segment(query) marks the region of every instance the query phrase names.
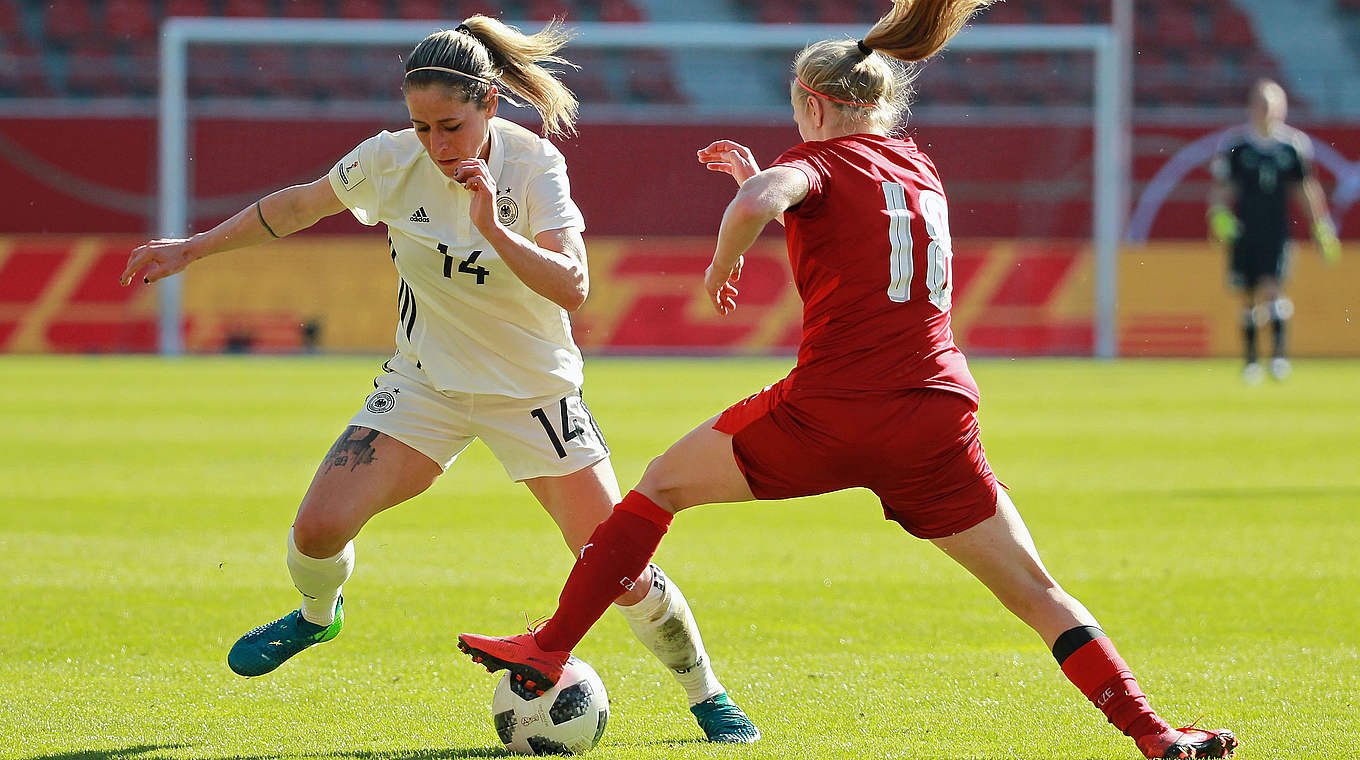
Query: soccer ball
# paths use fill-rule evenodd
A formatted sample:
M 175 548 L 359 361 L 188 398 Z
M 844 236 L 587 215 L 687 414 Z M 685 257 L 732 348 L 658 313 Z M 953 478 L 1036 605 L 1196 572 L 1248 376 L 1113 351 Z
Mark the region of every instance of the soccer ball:
M 609 711 L 608 697 L 603 683 L 591 666 L 573 656 L 565 666 L 561 679 L 541 696 L 529 692 L 507 672 L 496 686 L 492 704 L 493 724 L 501 741 L 509 751 L 521 754 L 572 754 L 584 752 L 597 745 L 606 727 Z

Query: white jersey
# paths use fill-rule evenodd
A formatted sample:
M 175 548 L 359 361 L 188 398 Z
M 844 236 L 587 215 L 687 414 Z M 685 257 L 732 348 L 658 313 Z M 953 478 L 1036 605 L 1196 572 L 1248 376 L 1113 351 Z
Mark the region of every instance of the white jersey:
M 469 219 L 471 192 L 443 174 L 424 149 L 413 129 L 393 133 L 384 131 L 362 142 L 333 168 L 328 177 L 337 196 L 362 224 L 388 226 L 390 252 L 400 276 L 396 354 L 424 372 L 434 387 L 447 392 L 484 393 L 523 398 L 569 393 L 583 384 L 582 357 L 573 340 L 568 312 L 519 281 Z M 495 210 L 500 224 L 532 241 L 540 232 L 565 228 L 584 229 L 583 217 L 571 198 L 564 158 L 550 142 L 509 121 L 491 119 L 488 167 L 497 187 Z

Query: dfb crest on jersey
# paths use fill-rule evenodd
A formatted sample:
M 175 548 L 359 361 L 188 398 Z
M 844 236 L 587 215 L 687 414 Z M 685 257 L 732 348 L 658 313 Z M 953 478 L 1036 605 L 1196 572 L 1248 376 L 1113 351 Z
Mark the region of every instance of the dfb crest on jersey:
M 390 391 L 379 391 L 372 394 L 368 399 L 366 405 L 367 410 L 371 413 L 378 414 L 389 412 L 394 408 L 395 402 L 395 397 Z
M 507 226 L 513 224 L 518 218 L 518 208 L 514 199 L 508 196 L 504 196 L 496 199 L 496 210 L 498 222 Z

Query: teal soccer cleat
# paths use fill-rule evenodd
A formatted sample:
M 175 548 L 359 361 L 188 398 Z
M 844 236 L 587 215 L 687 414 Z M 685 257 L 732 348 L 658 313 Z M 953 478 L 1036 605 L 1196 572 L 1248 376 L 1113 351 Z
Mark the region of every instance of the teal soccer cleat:
M 700 726 L 704 730 L 708 741 L 722 743 L 754 743 L 761 738 L 760 732 L 740 708 L 724 692 L 697 704 L 690 708 Z
M 312 645 L 328 641 L 336 637 L 344 625 L 343 598 L 337 600 L 334 622 L 327 626 L 313 624 L 302 617 L 300 610 L 295 610 L 279 619 L 256 628 L 240 638 L 229 652 L 227 659 L 230 669 L 239 675 L 249 677 L 264 675 L 274 670 L 290 658 Z

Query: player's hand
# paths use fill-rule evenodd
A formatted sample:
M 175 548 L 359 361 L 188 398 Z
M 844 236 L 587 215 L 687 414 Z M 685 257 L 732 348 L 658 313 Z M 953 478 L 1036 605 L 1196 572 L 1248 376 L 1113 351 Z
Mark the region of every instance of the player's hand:
M 135 275 L 140 271 L 144 283 L 150 284 L 181 271 L 197 258 L 192 251 L 192 238 L 188 239 L 159 239 L 150 241 L 134 249 L 131 253 L 124 271 L 120 277 L 120 283 L 124 286 L 129 285 Z
M 731 269 L 725 271 L 710 264 L 705 273 L 704 287 L 710 302 L 718 313 L 725 316 L 735 310 L 736 306 L 735 297 L 740 293 L 735 284 L 739 279 L 744 261 L 744 257 L 739 257 Z
M 697 151 L 698 160 L 710 170 L 728 173 L 740 185 L 761 170 L 750 149 L 745 146 L 730 140 L 718 140 Z
M 1233 243 L 1240 234 L 1240 222 L 1230 210 L 1223 206 L 1213 206 L 1208 211 L 1207 218 L 1212 236 L 1220 242 L 1225 243 Z
M 1337 263 L 1341 256 L 1341 245 L 1333 225 L 1330 221 L 1323 219 L 1315 223 L 1313 230 L 1315 240 L 1325 262 L 1330 265 Z
M 495 194 L 497 187 L 485 162 L 480 159 L 465 159 L 458 164 L 452 177 L 473 194 L 469 209 L 469 215 L 474 225 L 486 236 L 496 225 L 495 210 Z

